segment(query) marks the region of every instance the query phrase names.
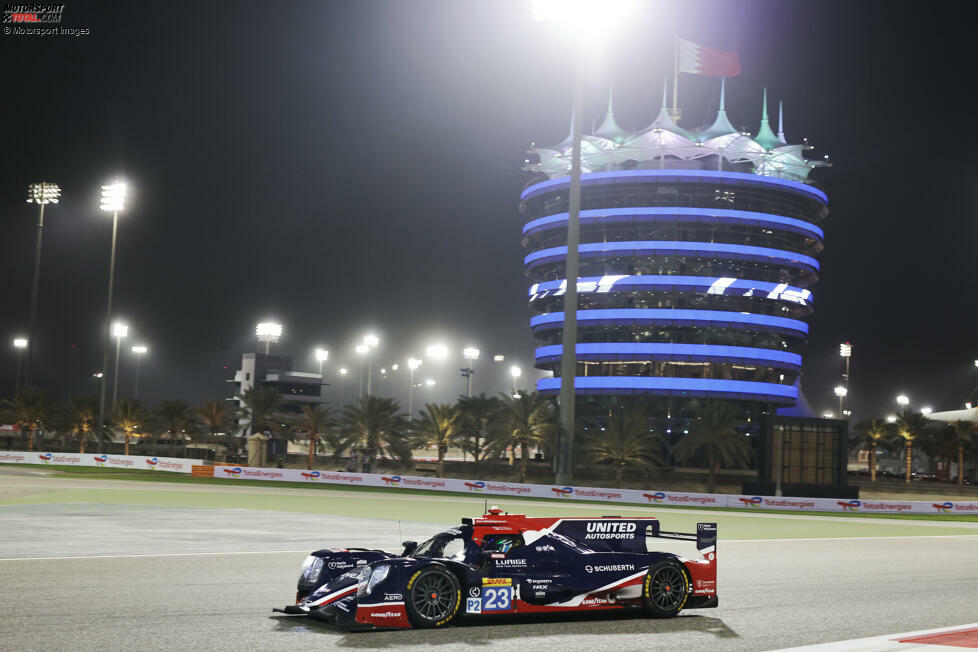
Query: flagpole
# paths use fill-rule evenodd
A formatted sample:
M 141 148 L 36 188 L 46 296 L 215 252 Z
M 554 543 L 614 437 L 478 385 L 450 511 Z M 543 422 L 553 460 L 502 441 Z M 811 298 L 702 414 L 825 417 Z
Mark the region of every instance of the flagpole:
M 680 116 L 678 105 L 678 86 L 679 64 L 679 39 L 678 35 L 674 35 L 674 70 L 672 118 L 674 122 L 677 122 Z

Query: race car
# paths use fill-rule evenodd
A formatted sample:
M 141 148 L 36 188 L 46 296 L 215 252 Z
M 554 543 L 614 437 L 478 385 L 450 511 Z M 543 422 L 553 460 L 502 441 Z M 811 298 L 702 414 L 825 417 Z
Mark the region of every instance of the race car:
M 633 608 L 655 618 L 674 617 L 684 609 L 717 607 L 716 523 L 698 523 L 696 534 L 662 531 L 658 519 L 609 516 L 597 518 L 545 518 L 506 514 L 494 506 L 482 518 L 463 518 L 461 526 L 441 532 L 423 543 L 404 542 L 401 554 L 355 548 L 318 550 L 307 557 L 301 568 L 295 604 L 275 611 L 313 617 L 350 630 L 386 628 L 437 628 L 451 625 L 457 618 L 507 614 L 571 612 Z M 700 558 L 692 559 L 657 550 L 664 539 L 694 542 Z

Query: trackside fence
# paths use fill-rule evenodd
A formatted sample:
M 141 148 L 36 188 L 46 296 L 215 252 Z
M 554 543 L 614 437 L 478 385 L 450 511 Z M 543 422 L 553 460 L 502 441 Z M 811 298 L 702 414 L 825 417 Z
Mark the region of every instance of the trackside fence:
M 505 496 L 544 498 L 572 501 L 594 501 L 616 504 L 662 505 L 696 507 L 763 509 L 793 511 L 936 514 L 978 514 L 978 501 L 951 502 L 835 499 L 715 494 L 548 485 L 416 476 L 251 467 L 227 465 L 213 467 L 213 477 L 229 481 L 250 480 L 355 486 L 386 487 L 393 491 L 409 489 L 466 493 L 487 498 Z M 159 457 L 0 451 L 0 463 L 47 464 L 120 468 L 135 468 L 191 474 L 193 465 L 202 465 L 202 460 Z

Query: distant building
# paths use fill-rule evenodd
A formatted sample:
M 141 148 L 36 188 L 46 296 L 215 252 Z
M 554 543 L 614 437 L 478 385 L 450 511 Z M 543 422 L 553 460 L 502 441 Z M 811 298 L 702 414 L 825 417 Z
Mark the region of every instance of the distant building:
M 299 413 L 301 405 L 311 405 L 324 402 L 322 376 L 318 373 L 293 371 L 291 357 L 259 353 L 246 353 L 242 355 L 241 368 L 235 372 L 234 378 L 227 382 L 235 384 L 234 397 L 239 407 L 244 408 L 244 402 L 237 398 L 253 387 L 266 387 L 275 389 L 281 396 L 283 413 Z
M 788 145 L 779 114 L 777 134 L 768 123 L 766 95 L 759 128 L 754 136 L 730 125 L 721 91 L 719 112 L 711 125 L 693 129 L 679 127 L 670 116 L 664 99 L 660 114 L 645 128 L 630 133 L 617 125 L 610 104 L 601 127 L 582 137 L 582 159 L 576 369 L 561 369 L 569 189 L 572 137 L 550 147 L 534 147 L 524 169 L 537 174 L 522 193 L 524 270 L 529 279 L 530 327 L 538 341 L 535 366 L 554 374 L 537 382 L 541 393 L 557 394 L 563 373 L 575 373 L 575 393 L 614 403 L 617 396 L 643 394 L 685 399 L 716 398 L 736 400 L 753 414 L 796 405 L 800 398 L 797 384 L 813 306 L 811 287 L 817 282 L 823 241 L 821 223 L 828 214 L 828 196 L 808 177 L 812 169 L 827 162 L 805 158 L 806 144 Z

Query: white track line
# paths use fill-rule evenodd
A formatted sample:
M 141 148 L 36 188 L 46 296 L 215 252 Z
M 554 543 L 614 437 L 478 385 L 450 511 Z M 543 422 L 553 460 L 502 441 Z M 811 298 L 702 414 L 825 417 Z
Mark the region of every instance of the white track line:
M 897 642 L 901 639 L 948 633 L 978 628 L 978 623 L 909 632 L 889 634 L 880 636 L 856 639 L 791 648 L 783 649 L 779 652 L 833 652 L 846 651 L 869 652 L 886 652 L 902 650 L 949 650 L 954 648 L 939 644 L 917 643 L 909 642 L 903 643 Z
M 12 558 L 0 558 L 0 562 L 7 561 L 29 561 L 95 559 L 136 558 L 169 557 L 201 556 L 237 555 L 260 554 L 286 554 L 309 553 L 309 548 L 301 550 L 248 551 L 214 552 L 174 553 L 148 554 L 97 555 L 63 556 Z

